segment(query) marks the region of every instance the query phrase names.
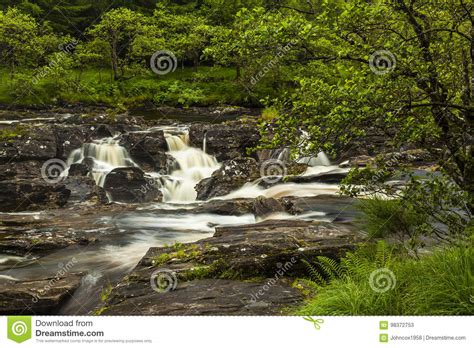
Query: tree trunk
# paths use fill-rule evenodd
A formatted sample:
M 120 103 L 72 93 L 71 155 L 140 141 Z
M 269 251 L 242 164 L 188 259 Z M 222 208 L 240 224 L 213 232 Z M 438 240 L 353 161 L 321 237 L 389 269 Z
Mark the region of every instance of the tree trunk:
M 117 38 L 115 32 L 111 30 L 110 32 L 111 40 L 110 44 L 111 48 L 111 63 L 113 72 L 113 76 L 114 80 L 118 80 L 119 78 L 118 65 L 117 42 Z
M 199 61 L 199 53 L 195 54 L 194 55 L 193 60 L 193 64 L 194 72 L 197 72 L 198 71 Z

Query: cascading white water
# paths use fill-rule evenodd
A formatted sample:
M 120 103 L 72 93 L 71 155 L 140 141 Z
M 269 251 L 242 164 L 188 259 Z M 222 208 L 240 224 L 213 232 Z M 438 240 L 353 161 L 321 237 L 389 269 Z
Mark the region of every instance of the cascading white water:
M 311 167 L 322 166 L 331 166 L 331 163 L 329 159 L 326 154 L 322 151 L 320 151 L 317 155 L 316 157 L 303 157 L 298 159 L 297 162 L 306 164 Z M 301 130 L 301 140 L 303 141 L 303 145 L 306 141 L 306 149 L 310 149 L 310 144 L 308 143 L 310 138 L 309 133 L 304 130 Z
M 102 187 L 104 183 L 106 175 L 115 168 L 120 167 L 139 167 L 130 157 L 126 149 L 118 144 L 118 140 L 113 138 L 105 138 L 100 140 L 96 140 L 90 143 L 83 144 L 81 148 L 74 150 L 69 156 L 67 162 L 68 168 L 74 163 L 81 163 L 83 159 L 89 157 L 93 159 L 92 175 L 97 185 Z
M 167 153 L 175 159 L 179 168 L 175 170 L 169 175 L 161 175 L 157 173 L 148 173 L 160 179 L 163 202 L 191 202 L 196 200 L 197 193 L 194 187 L 203 179 L 211 176 L 214 171 L 218 169 L 220 165 L 215 157 L 206 153 L 206 136 L 203 141 L 203 149 L 196 148 L 189 146 L 189 134 L 187 129 L 176 127 L 162 127 L 169 151 Z M 81 163 L 84 159 L 89 157 L 93 159 L 92 175 L 98 186 L 104 185 L 106 175 L 116 167 L 139 167 L 131 158 L 126 149 L 119 145 L 119 140 L 114 138 L 106 138 L 83 144 L 81 148 L 75 150 L 70 154 L 67 162 L 68 167 L 74 163 Z M 260 187 L 257 181 L 247 184 L 226 196 L 221 198 L 226 199 L 244 197 L 255 197 L 259 195 L 264 195 L 270 197 L 281 197 L 287 195 L 301 196 L 312 195 L 319 193 L 334 193 L 337 189 L 335 185 L 315 184 L 278 184 L 267 189 Z M 311 175 L 330 170 L 342 170 L 332 165 L 324 152 L 320 152 L 316 158 L 302 158 L 297 162 L 309 164 L 308 171 L 304 175 Z M 286 159 L 290 154 L 288 148 L 281 151 L 275 152 L 273 156 L 281 160 Z M 67 175 L 67 171 L 62 175 Z
M 219 168 L 219 164 L 215 157 L 206 154 L 203 150 L 189 146 L 189 134 L 187 132 L 177 135 L 165 133 L 165 137 L 168 145 L 169 150 L 168 154 L 175 158 L 180 168 L 173 171 L 167 180 L 165 180 L 162 190 L 163 194 L 163 201 L 168 202 L 195 201 L 197 193 L 194 188 L 197 183 L 203 179 L 210 176 L 215 170 Z
M 207 133 L 205 133 L 203 139 L 203 152 L 206 153 L 207 153 Z

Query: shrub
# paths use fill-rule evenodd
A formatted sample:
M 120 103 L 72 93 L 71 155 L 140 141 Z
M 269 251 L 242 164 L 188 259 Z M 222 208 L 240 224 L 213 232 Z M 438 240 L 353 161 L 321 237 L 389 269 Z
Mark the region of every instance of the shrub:
M 428 217 L 415 211 L 409 206 L 403 204 L 399 199 L 385 199 L 374 197 L 376 198 L 364 199 L 359 201 L 357 208 L 361 213 L 358 217 L 357 222 L 360 227 L 367 232 L 370 238 L 381 238 L 394 237 L 410 249 L 415 250 L 420 244 L 419 235 L 426 234 L 429 229 L 428 224 Z

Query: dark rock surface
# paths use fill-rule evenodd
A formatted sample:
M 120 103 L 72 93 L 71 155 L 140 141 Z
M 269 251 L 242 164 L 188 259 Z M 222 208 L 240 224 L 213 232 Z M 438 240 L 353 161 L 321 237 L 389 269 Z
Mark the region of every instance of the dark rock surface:
M 32 280 L 16 281 L 0 279 L 0 314 L 5 315 L 13 314 L 17 315 L 36 314 L 48 314 L 53 312 L 59 308 L 61 304 L 70 297 L 79 286 L 81 282 L 82 274 L 72 273 L 56 278 L 51 278 Z
M 4 164 L 0 164 L 0 181 L 11 180 L 16 178 L 23 179 L 32 179 L 41 178 L 41 167 L 42 163 L 34 160 L 29 160 L 31 161 L 13 162 L 14 161 Z
M 88 202 L 98 204 L 104 204 L 108 203 L 108 200 L 105 189 L 101 187 L 96 185 L 95 181 L 91 177 L 85 176 L 68 176 L 64 181 L 64 186 L 71 192 L 67 203 L 77 203 Z
M 2 131 L 9 132 L 17 135 L 0 140 L 0 165 L 14 161 L 43 160 L 54 158 L 57 151 L 56 138 L 50 126 L 34 126 L 13 127 L 10 126 L 2 128 Z
M 110 196 L 112 201 L 130 203 L 141 203 L 161 200 L 161 192 L 159 191 L 153 178 L 145 176 L 144 172 L 140 168 L 134 167 L 126 167 L 122 168 L 116 168 L 107 174 L 103 187 Z
M 207 199 L 219 196 L 223 196 L 242 186 L 244 184 L 252 181 L 258 178 L 260 175 L 259 167 L 256 161 L 252 158 L 237 158 L 232 160 L 224 161 L 219 169 L 212 173 L 211 177 L 204 179 L 197 184 L 195 188 L 198 200 L 207 200 Z
M 86 176 L 90 173 L 91 169 L 91 167 L 85 163 L 74 163 L 72 164 L 71 164 L 68 171 L 68 175 L 69 177 L 82 176 Z
M 267 198 L 263 196 L 259 196 L 254 201 L 252 209 L 254 214 L 256 218 L 264 218 L 274 213 L 282 212 L 286 212 L 285 207 L 277 199 L 271 198 Z
M 242 121 L 238 120 L 219 124 L 194 124 L 190 127 L 189 134 L 190 144 L 195 147 L 203 148 L 204 139 L 206 138 L 206 152 L 216 157 L 219 161 L 223 161 L 248 156 L 247 152 L 247 148 L 251 148 L 256 146 L 260 137 L 255 121 Z
M 254 199 L 239 198 L 239 199 L 226 200 L 222 200 L 216 199 L 201 203 L 199 206 L 193 209 L 193 213 L 208 213 L 222 215 L 242 215 L 247 214 L 252 212 L 253 205 Z
M 167 144 L 162 130 L 155 130 L 157 131 L 145 132 L 132 132 L 121 135 L 119 144 L 126 148 L 133 160 L 145 170 L 148 171 L 155 171 L 164 174 L 169 174 L 174 166 L 174 159 L 170 156 L 166 154 L 167 148 Z
M 19 256 L 25 256 L 33 253 L 43 255 L 47 253 L 73 245 L 86 245 L 94 243 L 104 236 L 116 231 L 114 226 L 106 225 L 101 222 L 104 217 L 112 215 L 119 215 L 125 212 L 130 212 L 134 210 L 134 206 L 119 204 L 111 204 L 107 205 L 78 205 L 40 212 L 33 214 L 18 214 L 0 213 L 0 250 L 0 254 L 7 254 Z M 0 264 L 0 268 L 8 264 Z
M 89 126 L 81 125 L 70 125 L 56 124 L 53 129 L 55 135 L 57 146 L 57 151 L 55 157 L 61 159 L 65 161 L 68 157 L 71 152 L 76 149 L 81 147 L 83 143 L 90 141 L 94 134 L 94 128 Z
M 362 238 L 351 225 L 319 222 L 288 220 L 269 220 L 257 224 L 217 227 L 214 236 L 192 243 L 160 248 L 150 248 L 134 270 L 112 289 L 110 296 L 96 312 L 103 314 L 116 314 L 156 315 L 173 314 L 214 315 L 230 314 L 257 315 L 281 313 L 286 307 L 298 304 L 303 298 L 296 289 L 289 286 L 292 278 L 308 274 L 302 259 L 311 260 L 320 255 L 338 259 L 348 250 L 352 250 Z M 150 279 L 158 275 L 167 277 L 168 292 L 155 292 L 151 286 Z M 274 281 L 269 284 L 271 277 Z
M 101 314 L 108 315 L 231 315 L 278 315 L 285 314 L 284 310 L 288 307 L 298 305 L 303 299 L 301 293 L 286 282 L 280 281 L 269 287 L 261 301 L 254 302 L 252 297 L 264 288 L 272 279 L 264 279 L 260 281 L 246 282 L 223 279 L 201 279 L 187 282 L 178 285 L 176 291 L 157 293 L 149 287 L 137 287 L 134 291 L 134 296 L 122 302 L 108 303 L 108 307 Z M 118 288 L 114 294 L 118 298 L 122 295 L 127 297 L 127 289 Z
M 50 208 L 61 207 L 65 205 L 70 195 L 70 191 L 62 183 L 50 184 L 40 178 L 38 179 L 23 179 L 0 181 L 0 211 L 16 211 L 42 209 L 46 207 Z

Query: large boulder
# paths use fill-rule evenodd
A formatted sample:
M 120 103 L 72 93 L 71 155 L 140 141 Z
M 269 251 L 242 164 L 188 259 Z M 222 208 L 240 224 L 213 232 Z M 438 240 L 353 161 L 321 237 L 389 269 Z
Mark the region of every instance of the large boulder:
M 66 188 L 71 192 L 68 201 L 70 203 L 77 203 L 88 202 L 98 204 L 104 204 L 108 203 L 108 199 L 105 190 L 101 187 L 97 185 L 93 178 L 86 176 L 81 176 L 77 175 L 75 176 L 68 176 L 64 181 Z
M 155 181 L 153 178 L 145 176 L 144 172 L 140 168 L 134 167 L 125 167 L 121 168 L 116 168 L 107 174 L 103 186 L 112 201 L 128 203 L 141 203 L 161 200 L 161 193 L 157 186 Z
M 246 183 L 257 179 L 260 175 L 259 167 L 256 161 L 252 158 L 235 158 L 237 159 L 228 160 L 223 162 L 220 168 L 212 173 L 211 177 L 201 180 L 195 187 L 197 194 L 197 200 L 206 200 L 214 197 L 226 195 L 239 188 Z
M 174 167 L 174 160 L 170 155 L 166 154 L 167 148 L 167 144 L 162 130 L 155 130 L 157 131 L 145 132 L 131 132 L 121 135 L 120 141 L 120 145 L 126 148 L 133 160 L 145 170 L 158 172 L 162 174 L 169 174 Z
M 70 190 L 67 189 L 64 184 L 60 183 L 53 184 L 45 182 L 44 179 L 23 179 L 0 181 L 0 211 L 40 210 L 46 208 L 57 208 L 65 205 L 70 195 Z
M 256 218 L 259 219 L 265 218 L 275 213 L 282 213 L 286 212 L 286 208 L 282 203 L 277 200 L 273 198 L 267 198 L 263 196 L 258 196 L 255 200 L 253 204 L 253 208 L 252 210 Z
M 93 130 L 89 127 L 84 125 L 66 125 L 58 124 L 53 126 L 53 131 L 55 135 L 57 144 L 57 152 L 56 157 L 63 160 L 66 160 L 71 152 L 76 149 L 81 147 L 86 142 L 90 141 Z
M 260 137 L 256 122 L 254 121 L 243 121 L 237 120 L 219 124 L 194 124 L 190 127 L 189 134 L 190 144 L 195 147 L 203 148 L 205 143 L 205 148 L 207 153 L 216 157 L 218 161 L 223 161 L 240 157 L 244 157 L 248 156 L 247 149 L 254 147 L 258 144 Z

